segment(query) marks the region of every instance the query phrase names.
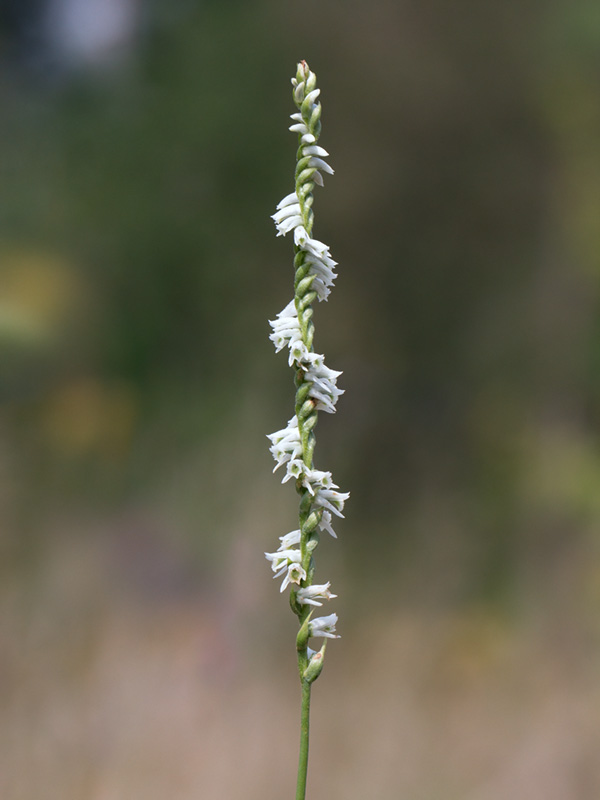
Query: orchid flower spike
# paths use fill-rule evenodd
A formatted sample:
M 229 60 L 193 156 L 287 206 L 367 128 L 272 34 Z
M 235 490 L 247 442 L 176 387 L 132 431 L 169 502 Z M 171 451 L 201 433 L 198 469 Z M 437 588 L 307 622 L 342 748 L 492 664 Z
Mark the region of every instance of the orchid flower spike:
M 337 262 L 332 257 L 328 245 L 313 236 L 315 187 L 324 185 L 324 177 L 334 174 L 328 160 L 329 153 L 318 143 L 321 132 L 321 105 L 315 75 L 302 60 L 292 81 L 292 92 L 296 110 L 292 115 L 290 129 L 298 138 L 294 189 L 283 197 L 272 216 L 279 237 L 292 236 L 294 255 L 294 298 L 269 322 L 271 329 L 270 338 L 277 352 L 287 350 L 288 364 L 294 370 L 296 390 L 294 413 L 285 427 L 269 435 L 271 453 L 275 461 L 275 471 L 284 466 L 282 483 L 293 482 L 300 497 L 298 528 L 280 537 L 280 545 L 277 551 L 266 554 L 276 578 L 282 578 L 280 590 L 290 589 L 290 604 L 299 621 L 299 630 L 296 641 L 299 673 L 302 686 L 302 708 L 303 720 L 297 798 L 304 798 L 308 749 L 308 714 L 311 684 L 322 672 L 326 646 L 316 653 L 307 646 L 310 637 L 339 638 L 335 631 L 338 619 L 335 613 L 312 619 L 313 609 L 336 597 L 330 590 L 330 582 L 314 583 L 315 555 L 320 535 L 324 531 L 337 538 L 332 526 L 332 515 L 341 518 L 349 493 L 340 491 L 330 471 L 317 469 L 313 462 L 316 440 L 314 432 L 319 412 L 335 413 L 338 400 L 344 391 L 336 385 L 342 373 L 327 366 L 323 355 L 314 351 L 313 302 L 327 300 L 335 283 Z

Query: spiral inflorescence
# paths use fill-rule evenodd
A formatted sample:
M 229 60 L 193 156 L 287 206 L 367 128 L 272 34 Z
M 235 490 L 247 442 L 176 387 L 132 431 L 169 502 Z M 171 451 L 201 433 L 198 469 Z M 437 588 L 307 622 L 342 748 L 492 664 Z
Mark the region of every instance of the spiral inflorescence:
M 327 300 L 334 282 L 336 263 L 332 258 L 327 245 L 312 237 L 314 221 L 313 196 L 315 185 L 323 186 L 323 174 L 333 174 L 333 170 L 325 160 L 328 152 L 317 144 L 321 130 L 321 107 L 315 75 L 302 60 L 292 81 L 294 101 L 298 111 L 291 115 L 293 122 L 289 129 L 298 134 L 294 191 L 280 201 L 273 217 L 280 237 L 294 231 L 294 299 L 270 323 L 272 330 L 271 337 L 277 352 L 288 347 L 288 362 L 295 370 L 295 413 L 284 428 L 269 435 L 272 454 L 276 462 L 275 470 L 285 467 L 282 483 L 293 479 L 300 497 L 298 529 L 280 538 L 281 544 L 277 552 L 265 554 L 278 578 L 283 576 L 281 590 L 291 587 L 290 605 L 299 618 L 301 628 L 297 638 L 300 671 L 302 680 L 312 682 L 321 672 L 324 648 L 316 654 L 307 647 L 310 637 L 335 638 L 336 613 L 311 620 L 312 609 L 335 596 L 329 590 L 330 583 L 314 584 L 314 552 L 319 542 L 319 533 L 325 531 L 336 537 L 332 524 L 333 516 L 343 517 L 344 504 L 349 495 L 338 491 L 330 472 L 314 469 L 315 429 L 319 411 L 335 413 L 337 400 L 343 391 L 336 386 L 340 372 L 327 368 L 323 355 L 314 352 L 313 302 Z

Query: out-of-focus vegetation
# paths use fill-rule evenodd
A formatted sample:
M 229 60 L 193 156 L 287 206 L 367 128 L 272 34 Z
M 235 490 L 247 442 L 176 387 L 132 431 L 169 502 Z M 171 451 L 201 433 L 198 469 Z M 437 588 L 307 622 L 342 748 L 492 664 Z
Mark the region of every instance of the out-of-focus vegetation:
M 293 782 L 295 692 L 292 624 L 260 554 L 294 526 L 294 495 L 273 478 L 265 435 L 289 418 L 293 391 L 283 359 L 273 355 L 266 324 L 290 299 L 291 243 L 275 239 L 269 213 L 291 186 L 295 139 L 286 130 L 291 104 L 288 81 L 299 58 L 307 58 L 322 86 L 323 136 L 337 173 L 317 195 L 317 234 L 340 263 L 338 284 L 326 309 L 316 308 L 317 345 L 344 374 L 338 415 L 319 422 L 317 456 L 353 494 L 338 542 L 321 548 L 322 571 L 334 581 L 343 640 L 333 645 L 316 696 L 314 796 L 342 797 L 596 800 L 600 792 L 597 751 L 600 569 L 600 14 L 594 2 L 333 3 L 217 2 L 110 2 L 116 33 L 103 50 L 81 25 L 96 2 L 5 3 L 0 4 L 2 201 L 0 219 L 0 499 L 2 705 L 0 795 L 8 800 L 283 797 Z M 291 724 L 289 753 L 281 727 Z M 347 662 L 362 652 L 357 672 Z

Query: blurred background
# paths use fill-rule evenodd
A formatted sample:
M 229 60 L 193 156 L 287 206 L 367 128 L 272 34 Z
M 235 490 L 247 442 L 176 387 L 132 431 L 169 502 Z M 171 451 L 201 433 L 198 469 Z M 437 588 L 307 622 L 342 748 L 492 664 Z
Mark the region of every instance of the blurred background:
M 600 141 L 600 9 L 593 0 L 402 1 L 277 3 L 272 0 L 1 0 L 0 13 L 2 203 L 0 207 L 0 794 L 3 800 L 277 800 L 294 795 L 300 697 L 294 657 L 295 622 L 263 557 L 296 522 L 295 490 L 274 477 L 265 434 L 284 426 L 293 405 L 292 373 L 268 340 L 268 324 L 291 298 L 292 244 L 277 238 L 269 214 L 292 186 L 296 138 L 287 131 L 295 64 L 304 57 L 317 74 L 323 103 L 323 138 L 337 172 L 316 195 L 316 237 L 328 243 L 341 266 L 330 303 L 316 307 L 316 347 L 343 376 L 337 416 L 320 415 L 316 463 L 353 494 L 336 543 L 327 537 L 318 552 L 317 579 L 332 581 L 342 638 L 328 647 L 327 666 L 314 691 L 309 797 L 354 800 L 596 800 L 600 794 Z

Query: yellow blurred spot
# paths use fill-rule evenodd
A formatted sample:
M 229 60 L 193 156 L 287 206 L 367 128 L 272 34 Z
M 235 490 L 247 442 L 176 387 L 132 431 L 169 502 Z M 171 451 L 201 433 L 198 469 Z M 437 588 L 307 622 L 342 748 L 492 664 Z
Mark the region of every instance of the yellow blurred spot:
M 13 343 L 29 345 L 40 345 L 53 338 L 64 323 L 70 318 L 82 299 L 82 286 L 72 267 L 63 260 L 42 251 L 12 248 L 0 251 L 0 343 Z
M 544 432 L 531 442 L 527 467 L 524 473 L 527 477 L 527 483 L 524 487 L 530 502 L 534 500 L 540 505 L 549 510 L 587 515 L 597 522 L 600 517 L 600 460 L 594 443 L 588 440 L 575 430 L 560 430 L 556 425 L 553 430 Z
M 74 456 L 86 454 L 115 458 L 123 457 L 130 447 L 136 416 L 136 399 L 133 387 L 123 382 L 104 383 L 94 378 L 82 378 L 63 386 L 50 396 L 45 404 L 42 416 L 42 429 L 49 443 L 57 450 L 68 456 Z

